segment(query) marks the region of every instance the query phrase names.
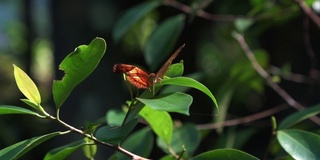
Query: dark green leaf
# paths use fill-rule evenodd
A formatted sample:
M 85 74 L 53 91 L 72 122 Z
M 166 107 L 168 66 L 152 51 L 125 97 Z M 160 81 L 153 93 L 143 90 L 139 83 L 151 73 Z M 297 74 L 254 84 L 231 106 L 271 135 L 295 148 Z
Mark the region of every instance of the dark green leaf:
M 59 132 L 54 132 L 52 133 L 37 137 L 35 137 L 22 141 L 10 146 L 0 150 L 0 159 L 7 160 L 17 160 L 29 151 L 40 144 L 56 136 L 64 134 L 65 133 Z
M 27 109 L 19 107 L 6 105 L 0 105 L 0 115 L 3 114 L 28 114 L 37 116 L 41 117 L 42 116 L 37 113 Z
M 320 105 L 318 105 L 311 107 L 307 108 L 304 110 L 303 111 L 299 111 L 287 117 L 281 122 L 279 126 L 279 130 L 284 129 L 286 129 L 292 126 L 297 123 L 309 118 L 316 115 L 320 113 Z
M 85 140 L 81 140 L 79 141 L 78 141 L 71 143 L 65 145 L 54 149 L 50 151 L 45 155 L 44 160 L 61 160 L 66 158 L 75 151 L 85 145 L 87 142 L 83 141 Z
M 205 86 L 199 82 L 193 79 L 186 77 L 174 77 L 176 78 L 164 79 L 165 80 L 161 81 L 161 84 L 165 85 L 168 84 L 174 85 L 183 86 L 189 87 L 197 89 L 201 91 L 211 98 L 211 99 L 215 105 L 218 111 L 218 106 L 217 102 L 215 98 L 209 89 Z
M 143 157 L 148 157 L 150 154 L 152 150 L 153 144 L 153 140 L 154 138 L 152 133 L 148 127 L 141 129 L 130 135 L 122 142 L 121 147 L 131 152 Z M 128 156 L 121 154 L 123 153 L 117 152 L 109 159 L 111 159 L 124 160 L 129 159 Z
M 76 48 L 74 52 L 70 53 L 60 64 L 59 69 L 64 71 L 65 74 L 62 80 L 55 80 L 53 83 L 53 95 L 55 103 L 57 108 L 60 108 L 61 106 L 70 94 L 74 88 L 76 86 L 92 73 L 95 68 L 96 68 L 105 52 L 106 48 L 106 44 L 103 38 L 96 38 L 88 45 L 82 45 Z
M 140 111 L 139 115 L 145 119 L 151 127 L 156 134 L 156 135 L 162 139 L 168 144 L 170 144 L 172 136 L 173 128 L 173 123 L 171 117 L 167 112 L 155 110 L 147 106 L 146 106 Z
M 313 133 L 300 130 L 295 130 L 291 129 L 293 130 L 282 130 L 277 132 L 277 138 L 280 144 L 294 159 L 301 160 L 317 160 L 320 156 L 319 148 L 320 144 L 320 136 L 316 134 Z
M 197 129 L 195 125 L 190 123 L 189 123 L 184 124 L 184 125 L 174 129 L 173 133 L 172 138 L 173 139 L 170 144 L 171 149 L 176 153 L 180 153 L 184 150 L 182 149 L 185 148 L 185 153 L 186 153 L 188 157 L 192 155 L 198 147 L 200 143 L 201 138 L 200 134 Z M 158 145 L 163 151 L 167 152 L 168 146 L 160 139 L 158 139 Z
M 155 70 L 164 60 L 167 56 L 172 50 L 183 28 L 185 19 L 185 15 L 180 14 L 176 16 L 169 18 L 160 24 L 153 32 L 148 39 L 148 40 L 145 47 L 145 58 L 148 65 L 150 66 L 151 70 Z
M 131 8 L 124 13 L 124 14 L 117 22 L 112 33 L 113 37 L 113 39 L 117 42 L 121 39 L 128 30 L 138 21 L 142 18 L 148 13 L 160 5 L 159 1 L 148 1 L 144 3 L 142 3 Z
M 243 152 L 239 150 L 233 149 L 216 149 L 218 150 L 214 150 L 203 153 L 192 158 L 191 160 L 259 160 L 259 159 L 247 153 Z
M 93 134 L 96 130 L 101 124 L 99 123 L 86 123 L 85 126 L 85 128 L 83 132 L 87 134 Z
M 192 96 L 189 95 L 184 93 L 178 92 L 173 92 L 175 93 L 161 94 L 163 95 L 156 96 L 150 99 L 138 98 L 137 99 L 146 105 L 156 110 L 166 111 L 171 112 L 175 112 L 187 115 L 189 115 L 189 108 L 192 103 L 193 99 Z
M 19 89 L 24 95 L 25 96 L 32 102 L 36 104 L 40 104 L 41 102 L 41 97 L 37 87 L 30 77 L 22 70 L 18 67 L 15 65 L 13 65 L 14 69 L 14 75 L 17 85 Z
M 131 120 L 131 121 L 120 127 L 114 126 L 115 127 L 109 126 L 102 127 L 97 130 L 96 135 L 97 139 L 98 139 L 105 142 L 113 144 L 119 144 L 134 128 L 138 122 L 138 120 L 136 119 Z
M 109 125 L 120 126 L 122 125 L 124 119 L 126 114 L 123 111 L 119 110 L 111 109 L 113 110 L 109 110 L 106 115 L 106 121 Z

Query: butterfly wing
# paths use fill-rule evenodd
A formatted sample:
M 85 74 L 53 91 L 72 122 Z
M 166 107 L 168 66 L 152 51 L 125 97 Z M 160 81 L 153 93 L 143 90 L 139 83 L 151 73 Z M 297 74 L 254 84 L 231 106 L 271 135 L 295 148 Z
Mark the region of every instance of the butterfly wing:
M 126 79 L 133 85 L 137 88 L 139 89 L 141 88 L 145 89 L 150 87 L 151 85 L 150 78 L 149 78 L 151 74 L 150 75 L 146 72 L 139 68 L 135 66 L 126 64 L 115 64 L 113 67 L 113 72 L 118 73 L 123 73 L 126 75 Z
M 153 79 L 153 84 L 154 84 L 161 81 L 164 76 L 166 72 L 169 68 L 172 62 L 178 55 L 185 46 L 185 44 L 184 44 L 178 48 L 171 56 L 163 65 L 159 70 L 155 76 L 154 81 Z

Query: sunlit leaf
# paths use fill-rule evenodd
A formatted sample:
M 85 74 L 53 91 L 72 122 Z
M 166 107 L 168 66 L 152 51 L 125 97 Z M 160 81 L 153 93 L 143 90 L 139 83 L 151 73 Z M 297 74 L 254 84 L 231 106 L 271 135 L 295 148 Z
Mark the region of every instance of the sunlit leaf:
M 167 56 L 167 55 L 171 53 L 173 48 L 175 45 L 175 43 L 180 35 L 183 28 L 185 19 L 185 15 L 181 14 L 167 19 L 158 26 L 149 37 L 145 47 L 145 58 L 148 65 L 150 66 L 151 70 L 155 70 L 164 60 Z
M 57 108 L 60 108 L 61 106 L 70 94 L 74 88 L 76 86 L 92 73 L 95 68 L 96 68 L 105 52 L 106 48 L 106 42 L 101 38 L 96 38 L 88 45 L 82 45 L 76 48 L 74 52 L 70 53 L 61 63 L 59 66 L 60 70 L 64 70 L 65 74 L 62 80 L 55 80 L 53 83 L 53 95 L 55 104 Z
M 183 75 L 184 69 L 183 61 L 179 62 L 181 63 L 176 63 L 171 65 L 167 71 L 165 75 L 172 78 L 172 77 L 176 77 L 181 76 Z
M 137 99 L 146 105 L 156 110 L 158 110 L 170 112 L 175 112 L 187 115 L 189 115 L 189 108 L 192 103 L 193 99 L 192 96 L 189 95 L 184 93 L 178 92 L 173 92 L 175 93 L 162 94 L 158 96 L 156 96 L 150 99 L 138 98 Z
M 280 144 L 294 159 L 301 160 L 306 160 L 304 159 L 311 160 L 317 160 L 320 156 L 319 148 L 320 144 L 320 136 L 316 134 L 309 132 L 300 130 L 296 130 L 292 129 L 293 130 L 281 130 L 277 132 L 277 138 Z
M 5 105 L 0 105 L 0 115 L 3 114 L 26 114 L 33 115 L 41 117 L 39 114 L 33 111 L 23 108 L 15 106 Z
M 139 115 L 145 119 L 151 127 L 154 132 L 155 132 L 157 136 L 164 140 L 167 143 L 165 144 L 170 144 L 172 136 L 173 128 L 173 123 L 171 117 L 167 112 L 155 110 L 147 106 L 146 106 L 140 111 Z
M 44 142 L 56 136 L 64 134 L 61 132 L 54 132 L 49 134 L 48 134 L 37 137 L 34 137 L 17 143 L 0 150 L 0 159 L 7 160 L 16 160 L 20 158 L 25 154 L 35 147 Z
M 94 144 L 94 141 L 86 137 L 86 138 L 83 139 L 89 144 L 83 146 L 82 149 L 84 153 L 84 154 L 88 159 L 92 159 L 93 160 L 95 155 L 96 155 L 97 150 L 97 146 L 98 145 Z
M 165 80 L 161 81 L 161 84 L 165 85 L 169 84 L 173 85 L 184 86 L 189 87 L 200 90 L 201 91 L 211 98 L 211 99 L 215 105 L 218 111 L 218 106 L 217 102 L 215 98 L 209 89 L 205 86 L 199 82 L 191 78 L 185 77 L 174 77 L 176 78 L 164 79 Z
M 18 67 L 15 65 L 13 65 L 14 69 L 14 75 L 17 85 L 19 89 L 23 94 L 25 96 L 32 102 L 37 103 L 35 104 L 40 104 L 41 102 L 41 97 L 37 87 L 30 77 L 22 70 Z

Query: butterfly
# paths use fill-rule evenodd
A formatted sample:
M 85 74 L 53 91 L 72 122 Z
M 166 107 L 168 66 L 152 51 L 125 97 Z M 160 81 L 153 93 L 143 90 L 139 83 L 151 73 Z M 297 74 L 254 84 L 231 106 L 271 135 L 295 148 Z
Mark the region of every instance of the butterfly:
M 183 44 L 183 45 L 179 47 L 163 65 L 156 74 L 152 73 L 149 74 L 145 71 L 133 65 L 125 64 L 115 64 L 113 67 L 113 72 L 118 73 L 124 73 L 126 77 L 127 81 L 128 81 L 134 86 L 139 89 L 146 89 L 159 82 L 162 80 L 166 72 L 169 68 L 172 62 L 178 55 L 185 46 L 185 44 Z

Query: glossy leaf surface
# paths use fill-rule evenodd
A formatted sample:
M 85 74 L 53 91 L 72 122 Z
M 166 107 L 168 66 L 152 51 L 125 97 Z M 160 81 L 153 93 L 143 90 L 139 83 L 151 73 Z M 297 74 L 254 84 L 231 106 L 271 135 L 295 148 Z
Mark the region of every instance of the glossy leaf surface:
M 48 134 L 37 137 L 34 137 L 17 143 L 0 150 L 0 159 L 9 160 L 16 160 L 20 158 L 25 154 L 35 147 L 44 142 L 56 136 L 63 134 L 62 132 L 55 132 Z
M 76 86 L 92 73 L 95 68 L 96 68 L 105 52 L 106 48 L 106 42 L 101 38 L 96 38 L 88 45 L 82 45 L 78 47 L 63 60 L 59 66 L 59 69 L 64 71 L 65 73 L 64 77 L 60 80 L 55 80 L 53 83 L 53 95 L 55 104 L 57 108 L 60 108 L 61 106 Z
M 140 111 L 139 115 L 145 119 L 148 122 L 152 129 L 156 134 L 159 137 L 163 140 L 164 140 L 166 144 L 170 144 L 172 136 L 173 128 L 173 122 L 170 115 L 166 112 L 165 111 L 161 111 L 155 110 L 148 106 L 146 106 Z
M 294 159 L 301 160 L 307 159 L 310 160 L 315 160 L 319 158 L 320 156 L 319 148 L 320 144 L 320 136 L 316 134 L 310 132 L 299 130 L 291 129 L 293 130 L 282 130 L 277 132 L 277 138 L 280 144 Z

